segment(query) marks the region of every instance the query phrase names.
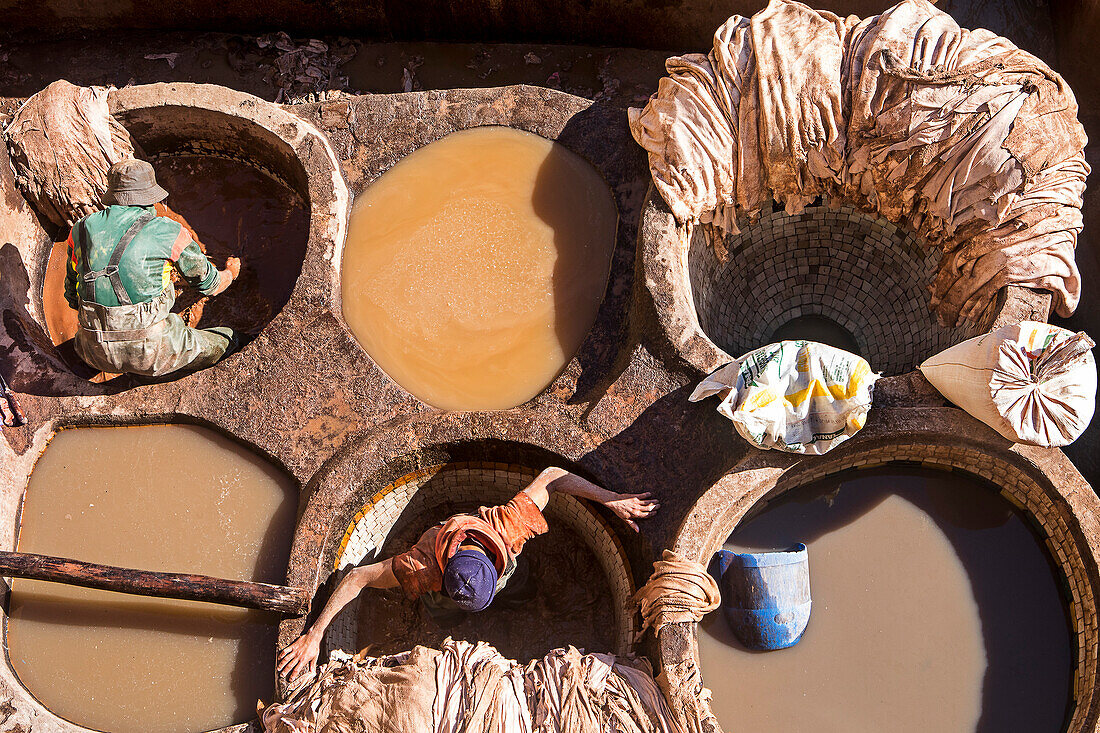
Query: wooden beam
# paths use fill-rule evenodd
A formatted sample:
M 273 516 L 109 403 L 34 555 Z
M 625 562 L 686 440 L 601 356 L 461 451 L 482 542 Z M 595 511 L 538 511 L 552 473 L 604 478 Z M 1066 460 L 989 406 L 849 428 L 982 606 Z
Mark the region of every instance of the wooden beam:
M 202 575 L 146 571 L 91 563 L 71 559 L 27 553 L 0 551 L 0 577 L 14 577 L 46 581 L 136 595 L 199 601 L 272 611 L 288 615 L 302 615 L 308 611 L 311 595 L 306 589 L 250 582 L 229 580 Z

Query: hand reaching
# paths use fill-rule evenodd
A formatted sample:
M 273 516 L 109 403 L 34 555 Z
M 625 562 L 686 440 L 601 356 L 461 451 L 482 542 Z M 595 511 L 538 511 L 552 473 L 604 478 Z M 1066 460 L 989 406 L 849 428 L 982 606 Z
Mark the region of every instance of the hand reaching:
M 240 259 L 231 255 L 227 260 L 225 269 L 229 271 L 235 280 L 239 278 L 242 264 Z
M 640 529 L 634 520 L 646 519 L 654 515 L 660 506 L 659 502 L 652 498 L 652 494 L 647 492 L 638 494 L 620 494 L 617 498 L 605 502 L 606 506 L 614 513 L 625 521 L 637 533 Z
M 279 652 L 277 662 L 279 674 L 289 682 L 293 682 L 303 674 L 315 672 L 320 646 L 319 639 L 315 641 L 309 634 L 305 634 Z

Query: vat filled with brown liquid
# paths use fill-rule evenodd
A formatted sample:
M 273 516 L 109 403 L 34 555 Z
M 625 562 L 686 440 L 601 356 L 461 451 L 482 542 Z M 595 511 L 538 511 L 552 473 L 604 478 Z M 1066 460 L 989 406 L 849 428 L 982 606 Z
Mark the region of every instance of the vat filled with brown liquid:
M 164 425 L 140 427 L 69 429 L 56 434 L 31 474 L 21 514 L 18 550 L 148 570 L 197 573 L 232 579 L 283 584 L 298 499 L 292 480 L 278 468 L 211 430 L 190 426 Z M 9 661 L 21 681 L 36 698 L 58 715 L 84 727 L 116 733 L 206 731 L 245 721 L 255 716 L 256 701 L 272 699 L 277 615 L 204 603 L 141 597 L 20 579 L 13 581 L 7 635 Z
M 1029 731 L 1055 733 L 1063 728 L 1072 689 L 1071 634 L 1056 570 L 1023 516 L 992 488 L 959 474 L 912 469 L 851 473 L 788 491 L 736 529 L 726 546 L 737 551 L 779 550 L 800 541 L 808 544 L 812 614 L 802 641 L 787 650 L 748 652 L 734 638 L 720 612 L 709 615 L 699 627 L 699 659 L 704 684 L 713 691 L 712 708 L 726 731 L 806 733 Z
M 345 320 L 366 351 L 391 378 L 425 403 L 445 409 L 468 410 L 509 409 L 542 392 L 573 356 L 593 323 L 606 287 L 618 216 L 610 190 L 596 169 L 562 145 L 523 131 L 493 126 L 456 132 L 409 155 L 372 184 L 356 199 L 342 263 L 342 307 Z

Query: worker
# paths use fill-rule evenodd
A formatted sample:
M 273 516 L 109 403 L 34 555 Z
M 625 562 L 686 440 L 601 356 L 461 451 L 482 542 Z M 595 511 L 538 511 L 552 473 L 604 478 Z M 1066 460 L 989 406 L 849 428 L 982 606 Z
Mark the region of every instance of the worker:
M 176 299 L 170 271 L 175 268 L 184 281 L 206 297 L 221 294 L 240 275 L 241 261 L 230 256 L 224 270 L 218 270 L 180 223 L 155 213 L 154 205 L 169 196 L 157 183 L 151 164 L 130 158 L 114 164 L 108 172 L 108 189 L 102 200 L 105 208 L 78 221 L 71 229 L 64 297 L 77 312 L 80 328 L 75 337 L 75 351 L 88 365 L 105 372 L 134 374 L 153 377 L 212 365 L 238 344 L 237 334 L 228 327 L 196 329 L 202 306 L 192 309 L 188 323 L 171 311 Z
M 526 540 L 549 531 L 542 512 L 554 492 L 585 498 L 603 504 L 638 532 L 637 521 L 653 516 L 660 504 L 648 494 L 619 494 L 600 487 L 564 469 L 552 467 L 545 470 L 505 505 L 479 509 L 477 513 L 456 515 L 428 529 L 409 551 L 388 559 L 352 569 L 337 586 L 318 618 L 304 634 L 279 652 L 278 673 L 290 682 L 315 669 L 323 634 L 336 615 L 365 588 L 387 589 L 399 586 L 409 598 L 418 598 L 429 616 L 446 626 L 468 613 L 479 612 L 510 595 L 513 602 L 534 597 L 529 588 L 520 588 L 520 554 Z

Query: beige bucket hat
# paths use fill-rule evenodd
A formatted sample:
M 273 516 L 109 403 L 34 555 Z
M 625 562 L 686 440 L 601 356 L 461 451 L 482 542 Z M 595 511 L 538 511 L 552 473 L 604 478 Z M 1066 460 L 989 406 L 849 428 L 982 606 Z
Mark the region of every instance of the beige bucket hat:
M 112 165 L 108 172 L 108 188 L 102 200 L 105 205 L 150 206 L 168 197 L 169 193 L 157 184 L 154 170 L 150 164 L 144 161 L 135 159 L 126 159 Z

